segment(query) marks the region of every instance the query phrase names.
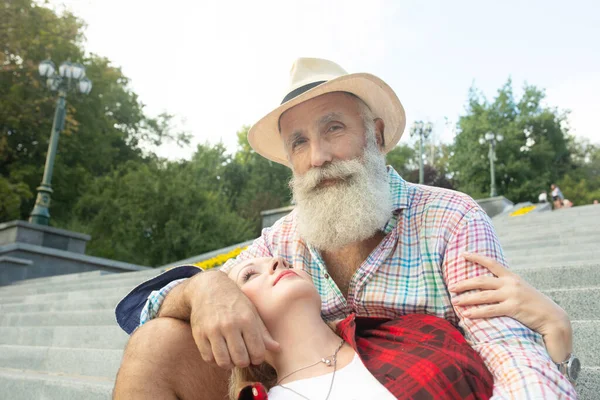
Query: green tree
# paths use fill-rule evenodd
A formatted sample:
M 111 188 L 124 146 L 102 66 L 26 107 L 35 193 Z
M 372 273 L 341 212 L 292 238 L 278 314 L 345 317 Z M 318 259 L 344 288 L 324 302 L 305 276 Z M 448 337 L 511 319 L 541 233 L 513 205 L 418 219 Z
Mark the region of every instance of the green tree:
M 576 205 L 581 205 L 590 204 L 595 200 L 600 201 L 600 146 L 590 144 L 589 141 L 580 140 L 578 141 L 573 141 L 571 147 L 572 157 L 574 160 L 575 166 L 564 175 L 557 183 L 565 196 Z
M 18 218 L 20 214 L 20 210 L 23 199 L 27 199 L 32 197 L 32 194 L 24 183 L 12 183 L 5 178 L 0 176 L 0 221 L 5 220 L 13 220 Z
M 33 205 L 35 189 L 41 181 L 57 96 L 46 89 L 37 72 L 39 62 L 49 57 L 58 62 L 68 59 L 84 63 L 87 75 L 94 83 L 93 91 L 87 96 L 72 94 L 68 96 L 65 126 L 60 137 L 52 184 L 55 191 L 51 208 L 51 224 L 65 225 L 70 217 L 70 211 L 92 178 L 104 175 L 128 160 L 144 161 L 144 155 L 140 147 L 143 142 L 159 143 L 163 140 L 188 141 L 187 135 L 169 131 L 169 115 L 152 118 L 146 116 L 137 95 L 129 89 L 127 78 L 105 58 L 95 55 L 86 55 L 83 46 L 83 22 L 69 12 L 57 15 L 51 10 L 28 0 L 4 0 L 0 17 L 0 130 L 0 173 L 11 185 L 24 184 L 29 189 L 16 192 L 20 210 L 18 217 L 26 220 Z M 0 218 L 9 218 L 7 214 Z
M 404 179 L 408 179 L 408 177 L 416 168 L 418 172 L 418 151 L 406 144 L 399 144 L 386 154 L 386 163 L 394 168 Z M 417 176 L 417 182 L 418 180 L 418 174 Z
M 287 167 L 266 159 L 255 152 L 248 143 L 247 138 L 249 127 L 245 126 L 237 133 L 238 139 L 238 150 L 232 160 L 225 168 L 223 175 L 223 189 L 230 202 L 232 208 L 237 211 L 240 216 L 251 223 L 255 236 L 260 233 L 262 221 L 260 213 L 262 211 L 279 208 L 290 204 L 291 192 L 288 183 L 291 177 L 291 170 Z
M 424 169 L 424 184 L 426 185 L 454 189 L 454 187 L 448 165 L 450 154 L 450 147 L 445 144 L 436 144 L 429 142 L 425 142 Z M 386 160 L 387 164 L 392 166 L 405 180 L 415 183 L 419 183 L 419 146 L 418 142 L 412 147 L 406 144 L 400 144 L 386 154 Z
M 74 219 L 70 227 L 90 233 L 93 238 L 89 246 L 89 254 L 147 265 L 158 266 L 254 238 L 250 223 L 230 207 L 228 199 L 223 190 L 222 173 L 229 160 L 223 146 L 199 145 L 191 161 L 174 162 L 156 159 L 146 163 L 128 162 L 108 175 L 95 179 L 89 189 L 79 200 L 73 210 Z
M 556 181 L 573 167 L 569 149 L 570 139 L 566 122 L 567 114 L 556 109 L 542 106 L 544 91 L 526 84 L 523 95 L 517 102 L 514 98 L 510 79 L 499 91 L 494 101 L 490 103 L 478 92 L 473 88 L 470 92 L 466 115 L 461 116 L 458 123 L 458 133 L 453 144 L 450 160 L 450 169 L 454 174 L 458 189 L 467 193 L 476 198 L 487 197 L 490 186 L 488 147 L 479 143 L 479 138 L 488 132 L 504 135 L 504 140 L 497 145 L 496 179 L 498 192 L 515 202 L 537 200 L 537 195 L 542 191 L 547 189 L 551 182 Z

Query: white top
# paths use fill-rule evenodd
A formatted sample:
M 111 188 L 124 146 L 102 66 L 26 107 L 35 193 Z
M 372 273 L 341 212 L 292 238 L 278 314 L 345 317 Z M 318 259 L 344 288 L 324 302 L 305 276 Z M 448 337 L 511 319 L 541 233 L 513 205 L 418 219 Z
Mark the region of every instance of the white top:
M 369 372 L 356 353 L 353 360 L 346 366 L 336 371 L 331 393 L 328 400 L 367 400 L 371 399 L 384 400 L 395 400 L 394 396 Z M 304 400 L 307 398 L 311 400 L 325 400 L 330 387 L 333 373 L 329 373 L 321 376 L 294 381 L 273 387 L 268 393 L 269 400 Z M 295 393 L 299 392 L 302 396 Z

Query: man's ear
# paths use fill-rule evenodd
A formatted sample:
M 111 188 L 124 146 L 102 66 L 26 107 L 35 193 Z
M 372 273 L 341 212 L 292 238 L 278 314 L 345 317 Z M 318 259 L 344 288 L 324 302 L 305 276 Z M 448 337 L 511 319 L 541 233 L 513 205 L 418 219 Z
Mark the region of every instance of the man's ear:
M 384 121 L 380 118 L 376 118 L 374 119 L 375 127 L 375 135 L 377 143 L 381 151 L 385 148 L 385 140 L 384 133 L 385 125 Z

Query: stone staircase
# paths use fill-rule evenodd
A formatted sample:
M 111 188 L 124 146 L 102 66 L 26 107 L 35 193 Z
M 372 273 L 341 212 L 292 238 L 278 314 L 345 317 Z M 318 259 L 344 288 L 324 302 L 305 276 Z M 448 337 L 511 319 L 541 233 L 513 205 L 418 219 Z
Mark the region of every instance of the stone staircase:
M 574 332 L 574 351 L 582 363 L 582 370 L 576 385 L 580 398 L 585 400 L 599 399 L 600 389 L 600 206 L 590 205 L 548 212 L 534 213 L 516 217 L 503 216 L 493 220 L 496 229 L 512 269 L 538 289 L 545 293 L 566 310 L 571 319 Z
M 155 270 L 117 274 L 107 274 L 92 272 L 28 280 L 0 288 L 0 399 L 109 399 L 127 336 L 117 325 L 114 318 L 114 305 L 135 285 L 159 272 Z M 502 217 L 493 221 L 514 270 L 565 308 L 573 321 L 576 354 L 581 358 L 583 368 L 577 387 L 582 399 L 597 399 L 600 392 L 600 294 L 600 206 L 586 206 L 552 212 L 544 212 L 515 217 Z

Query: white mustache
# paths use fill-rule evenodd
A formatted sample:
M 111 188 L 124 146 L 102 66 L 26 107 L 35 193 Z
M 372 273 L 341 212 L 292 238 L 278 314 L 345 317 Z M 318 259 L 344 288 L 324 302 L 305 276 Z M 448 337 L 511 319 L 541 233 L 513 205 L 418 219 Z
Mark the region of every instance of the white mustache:
M 350 181 L 355 174 L 360 173 L 363 167 L 361 160 L 357 159 L 350 160 L 340 160 L 329 163 L 322 167 L 316 167 L 312 168 L 303 175 L 299 176 L 294 175 L 289 184 L 291 189 L 300 193 L 306 193 L 312 191 L 325 180 L 334 180 Z

